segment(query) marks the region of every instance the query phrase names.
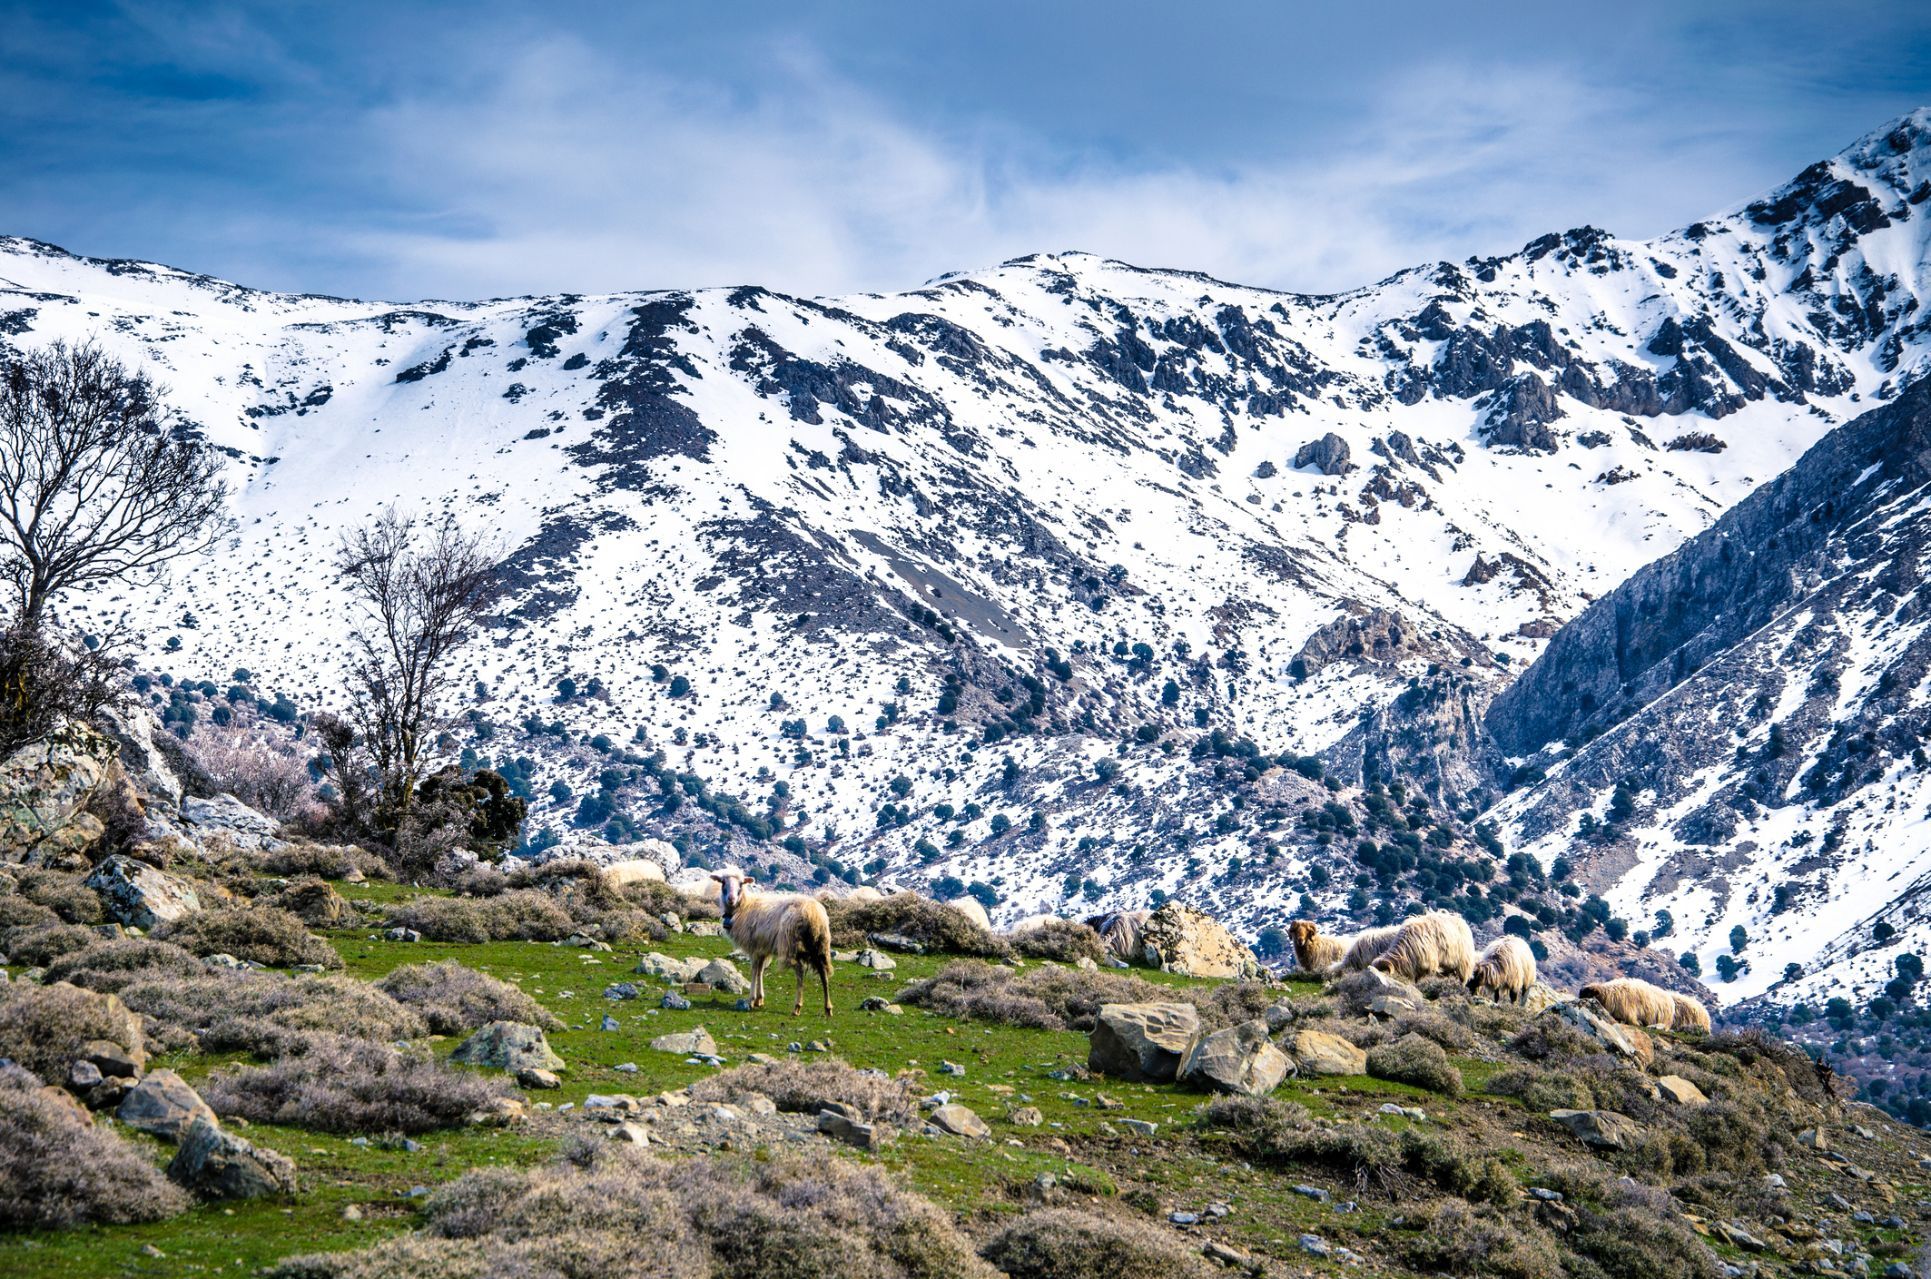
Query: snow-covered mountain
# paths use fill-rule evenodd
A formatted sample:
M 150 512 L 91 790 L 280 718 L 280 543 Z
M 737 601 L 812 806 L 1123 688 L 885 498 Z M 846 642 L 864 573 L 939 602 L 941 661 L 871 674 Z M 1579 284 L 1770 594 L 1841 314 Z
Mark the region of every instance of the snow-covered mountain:
M 1624 241 L 1589 227 L 1546 236 L 1507 256 L 1429 265 L 1340 296 L 1290 295 L 1068 253 L 1026 258 L 901 294 L 811 300 L 746 288 L 397 305 L 262 292 L 152 264 L 86 259 L 31 240 L 0 240 L 0 340 L 21 346 L 90 336 L 151 371 L 196 432 L 234 458 L 236 537 L 214 557 L 159 589 L 68 602 L 78 624 L 135 623 L 153 669 L 218 681 L 238 665 L 306 710 L 333 703 L 347 618 L 326 563 L 340 533 L 386 506 L 456 518 L 499 539 L 514 588 L 497 628 L 467 656 L 476 691 L 464 744 L 491 758 L 531 760 L 540 825 L 606 817 L 693 836 L 697 849 L 801 873 L 800 855 L 905 882 L 951 877 L 992 886 L 1008 912 L 1181 893 L 1258 928 L 1308 893 L 1338 908 L 1356 870 L 1300 813 L 1358 799 L 1361 761 L 1416 770 L 1457 850 L 1497 793 L 1484 769 L 1389 754 L 1372 730 L 1413 679 L 1444 688 L 1466 723 L 1584 607 L 1709 525 L 1842 422 L 1894 397 L 1928 366 L 1931 110 L 1883 127 L 1763 198 L 1652 241 Z M 1343 768 L 1339 795 L 1267 758 L 1327 752 Z M 658 780 L 623 759 L 657 752 L 699 803 L 666 810 Z

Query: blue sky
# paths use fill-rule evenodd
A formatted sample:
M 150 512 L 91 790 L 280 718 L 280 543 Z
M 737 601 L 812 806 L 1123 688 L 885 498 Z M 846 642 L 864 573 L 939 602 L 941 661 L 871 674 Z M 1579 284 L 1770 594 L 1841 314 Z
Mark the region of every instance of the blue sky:
M 653 3 L 0 3 L 0 228 L 94 255 L 150 258 L 264 287 L 401 299 L 760 282 L 796 292 L 889 291 L 1029 252 L 1078 248 L 1270 286 L 1319 292 L 1366 283 L 1419 260 L 1509 251 L 1542 232 L 1590 222 L 1622 235 L 1653 235 L 1750 197 L 1931 97 L 1931 4 L 1561 4 L 1195 1 L 1185 4 L 966 3 Z

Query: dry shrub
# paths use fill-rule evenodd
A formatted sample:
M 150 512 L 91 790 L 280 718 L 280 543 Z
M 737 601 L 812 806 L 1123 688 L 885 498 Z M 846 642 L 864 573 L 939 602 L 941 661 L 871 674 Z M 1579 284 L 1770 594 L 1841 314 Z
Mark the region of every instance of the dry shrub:
M 1203 1027 L 1215 1029 L 1257 1017 L 1273 1000 L 1273 991 L 1256 983 L 1229 983 L 1208 987 L 1177 987 L 1153 983 L 1131 973 L 1036 966 L 1022 971 L 968 959 L 949 963 L 931 978 L 914 981 L 899 992 L 898 1001 L 953 1016 L 1042 1029 L 1090 1032 L 1102 1004 L 1157 1001 L 1193 1003 L 1199 1010 Z
M 385 926 L 411 928 L 428 940 L 474 944 L 510 940 L 552 941 L 564 939 L 577 931 L 577 925 L 557 901 L 542 891 L 524 889 L 481 900 L 451 897 L 423 896 L 402 903 L 391 911 Z
M 168 1049 L 196 1046 L 207 1052 L 240 1051 L 265 1056 L 279 1055 L 293 1041 L 310 1032 L 331 1032 L 380 1043 L 425 1035 L 423 1018 L 368 983 L 346 977 L 303 974 L 291 977 L 267 972 L 211 971 L 199 976 L 167 976 L 130 983 L 120 992 L 128 1007 L 142 1015 Z
M 1004 959 L 1012 954 L 1009 944 L 958 910 L 911 892 L 904 892 L 865 903 L 836 898 L 825 903 L 832 925 L 834 944 L 842 948 L 862 947 L 872 934 L 890 934 L 909 939 L 934 952 Z
M 1740 1032 L 1721 1032 L 1709 1037 L 1701 1046 L 1708 1057 L 1730 1057 L 1761 1082 L 1789 1090 L 1812 1105 L 1831 1106 L 1847 1094 L 1848 1081 L 1837 1075 L 1827 1065 L 1814 1060 L 1798 1045 L 1770 1037 L 1757 1028 Z
M 733 1102 L 757 1093 L 770 1098 L 781 1111 L 815 1114 L 832 1102 L 847 1106 L 870 1119 L 908 1126 L 917 1120 L 916 1091 L 908 1081 L 861 1071 L 840 1060 L 831 1058 L 808 1061 L 798 1060 L 745 1064 L 709 1076 L 690 1087 L 691 1095 L 699 1100 Z
M 1719 1259 L 1666 1206 L 1660 1209 L 1643 1202 L 1641 1194 L 1632 1187 L 1620 1193 L 1622 1202 L 1603 1211 L 1581 1208 L 1577 1225 L 1565 1237 L 1566 1246 L 1592 1261 L 1608 1279 L 1719 1279 L 1724 1273 Z
M 984 1247 L 981 1255 L 1011 1279 L 1205 1279 L 1215 1273 L 1188 1241 L 1143 1219 L 1108 1217 L 1069 1209 L 1045 1209 L 1026 1214 L 1002 1228 Z
M 296 879 L 270 899 L 273 906 L 295 916 L 310 928 L 338 929 L 353 926 L 358 918 L 353 906 L 322 878 L 311 875 Z
M 67 983 L 32 985 L 22 982 L 0 983 L 0 1058 L 10 1059 L 37 1074 L 50 1078 L 65 1078 L 68 1066 L 88 1040 L 107 1040 L 138 1054 L 145 1046 L 140 1024 L 119 998 L 82 989 Z
M 155 935 L 203 957 L 219 953 L 277 968 L 311 964 L 329 968 L 341 968 L 342 960 L 331 946 L 310 934 L 307 925 L 296 915 L 274 906 L 224 906 L 188 915 L 157 931 Z
M 332 1034 L 313 1034 L 289 1039 L 286 1053 L 270 1065 L 237 1067 L 211 1075 L 201 1093 L 219 1115 L 343 1134 L 400 1132 L 410 1134 L 458 1126 L 493 1099 L 511 1094 L 506 1080 L 456 1070 L 428 1057 L 405 1054 L 389 1046 Z
M 13 964 L 30 967 L 43 967 L 63 956 L 83 950 L 102 938 L 90 928 L 73 924 L 54 923 L 12 930 L 6 948 L 7 959 Z
M 667 1162 L 644 1150 L 586 1143 L 558 1164 L 526 1172 L 497 1169 L 473 1171 L 433 1194 L 426 1204 L 424 1236 L 388 1241 L 362 1253 L 297 1258 L 269 1272 L 276 1279 L 415 1279 L 419 1276 L 595 1275 L 600 1279 L 997 1279 L 946 1213 L 872 1169 L 845 1160 L 792 1158 L 749 1164 L 702 1157 Z M 460 1253 L 437 1246 L 444 1239 L 461 1242 Z
M 327 880 L 341 880 L 356 872 L 369 879 L 389 879 L 390 873 L 386 861 L 379 855 L 355 845 L 327 845 L 293 842 L 261 855 L 257 864 L 268 874 L 290 877 L 312 875 Z
M 1494 1211 L 1473 1211 L 1463 1205 L 1450 1203 L 1437 1208 L 1418 1224 L 1419 1234 L 1401 1248 L 1404 1260 L 1418 1271 L 1508 1279 L 1554 1279 L 1564 1273 L 1560 1255 L 1547 1233 L 1535 1227 L 1521 1228 Z
M 450 960 L 398 967 L 376 984 L 378 989 L 421 1014 L 433 1033 L 458 1036 L 496 1019 L 538 1025 L 553 1031 L 564 1024 L 518 987 Z
M 197 726 L 187 745 L 199 765 L 204 768 L 218 791 L 229 793 L 255 809 L 284 821 L 318 816 L 321 809 L 307 765 L 307 754 L 291 740 L 278 740 L 257 729 L 206 723 Z
M 700 898 L 687 895 L 667 883 L 656 881 L 639 881 L 624 885 L 620 891 L 625 900 L 633 906 L 659 916 L 667 912 L 675 914 L 684 920 L 721 918 L 721 910 L 716 901 L 709 897 Z
M 579 922 L 595 922 L 606 912 L 628 906 L 627 902 L 599 865 L 586 859 L 573 858 L 558 860 L 518 870 L 506 877 L 507 889 L 535 889 L 549 894 Z
M 21 896 L 10 894 L 0 897 L 0 948 L 7 947 L 14 935 L 26 930 L 59 923 L 60 919 L 55 911 Z
M 1583 1081 L 1572 1074 L 1527 1066 L 1514 1066 L 1498 1071 L 1490 1077 L 1486 1088 L 1490 1093 L 1518 1098 L 1529 1110 L 1541 1112 L 1558 1109 L 1593 1109 L 1596 1103 L 1592 1093 Z
M 1104 944 L 1095 930 L 1081 922 L 1063 919 L 1052 919 L 1010 937 L 1013 951 L 1023 957 L 1071 963 L 1087 958 L 1097 964 L 1106 961 L 1106 952 Z
M 1471 1030 L 1457 1022 L 1436 1012 L 1416 1012 L 1399 1017 L 1393 1025 L 1397 1037 L 1412 1033 L 1418 1034 L 1450 1051 L 1467 1053 L 1476 1047 L 1476 1038 Z
M 1440 1045 L 1418 1034 L 1410 1033 L 1393 1042 L 1368 1049 L 1367 1068 L 1370 1077 L 1409 1084 L 1451 1097 L 1459 1097 L 1463 1091 L 1463 1079 Z
M 1199 1112 L 1200 1127 L 1223 1132 L 1237 1154 L 1256 1164 L 1286 1169 L 1312 1165 L 1324 1166 L 1351 1178 L 1362 1191 L 1378 1191 L 1392 1198 L 1409 1193 L 1417 1179 L 1467 1199 L 1505 1204 L 1517 1197 L 1518 1185 L 1501 1161 L 1446 1133 L 1411 1129 L 1398 1133 L 1367 1123 L 1315 1124 L 1302 1106 L 1269 1098 L 1221 1097 L 1212 1101 Z
M 85 1223 L 125 1223 L 159 1220 L 185 1211 L 191 1202 L 140 1150 L 109 1128 L 95 1125 L 71 1104 L 58 1098 L 28 1071 L 15 1066 L 0 1066 L 0 1227 L 15 1229 L 65 1228 Z
M 72 924 L 92 925 L 103 922 L 104 912 L 99 896 L 85 885 L 82 876 L 46 869 L 22 869 L 14 872 L 17 893 L 24 898 L 53 910 L 60 920 Z
M 1584 1058 L 1600 1052 L 1600 1045 L 1562 1018 L 1546 1013 L 1533 1019 L 1507 1043 L 1507 1048 L 1513 1054 L 1534 1061 L 1560 1061 Z
M 97 939 L 86 949 L 65 955 L 48 966 L 44 979 L 50 983 L 63 981 L 94 991 L 115 993 L 133 982 L 159 979 L 171 976 L 201 976 L 209 970 L 203 960 L 178 946 L 146 938 Z

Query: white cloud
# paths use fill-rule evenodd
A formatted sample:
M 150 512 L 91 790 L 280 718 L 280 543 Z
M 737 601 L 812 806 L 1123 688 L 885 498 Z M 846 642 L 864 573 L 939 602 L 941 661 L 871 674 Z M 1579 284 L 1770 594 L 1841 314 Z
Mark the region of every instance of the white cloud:
M 391 296 L 583 291 L 756 282 L 795 292 L 826 293 L 907 288 L 947 270 L 970 269 L 1031 252 L 1081 248 L 1145 265 L 1186 267 L 1249 283 L 1316 292 L 1352 287 L 1429 258 L 1511 250 L 1535 235 L 1588 221 L 1622 234 L 1650 234 L 1756 193 L 1726 140 L 1685 130 L 1627 90 L 1579 82 L 1553 70 L 1440 67 L 1364 93 L 1377 104 L 1321 147 L 1292 149 L 1324 158 L 1209 171 L 1181 166 L 1139 170 L 1091 157 L 1052 155 L 1042 139 L 916 128 L 796 52 L 776 54 L 767 86 L 747 97 L 701 81 L 626 70 L 581 43 L 553 39 L 479 73 L 469 99 L 401 100 L 366 117 L 370 156 L 388 183 L 425 213 L 415 226 L 349 233 L 341 249 L 383 263 Z

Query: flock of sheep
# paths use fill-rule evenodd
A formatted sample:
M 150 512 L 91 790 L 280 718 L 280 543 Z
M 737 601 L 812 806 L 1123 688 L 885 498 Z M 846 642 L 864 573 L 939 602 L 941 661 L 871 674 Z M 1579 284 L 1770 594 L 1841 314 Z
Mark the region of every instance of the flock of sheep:
M 1324 936 L 1314 921 L 1296 920 L 1289 925 L 1289 936 L 1298 964 L 1306 972 L 1329 974 L 1369 969 L 1412 982 L 1431 976 L 1453 976 L 1475 993 L 1487 992 L 1500 1001 L 1520 1002 L 1537 980 L 1537 960 L 1525 940 L 1506 934 L 1478 953 L 1467 921 L 1451 912 L 1435 911 L 1410 918 L 1399 925 L 1371 928 L 1349 938 Z M 1594 1002 L 1618 1022 L 1641 1027 L 1709 1032 L 1711 1015 L 1699 1001 L 1634 977 L 1583 985 L 1577 997 Z

